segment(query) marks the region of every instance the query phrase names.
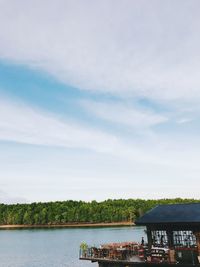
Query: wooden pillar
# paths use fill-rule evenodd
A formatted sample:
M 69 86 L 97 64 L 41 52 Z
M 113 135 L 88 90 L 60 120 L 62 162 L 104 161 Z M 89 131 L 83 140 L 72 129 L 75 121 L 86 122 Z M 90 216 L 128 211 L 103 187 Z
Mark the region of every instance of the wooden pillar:
M 200 232 L 195 232 L 194 234 L 196 238 L 197 243 L 198 255 L 199 257 L 200 255 Z
M 148 249 L 151 249 L 152 245 L 152 235 L 151 230 L 148 226 L 147 229 L 147 235 L 148 245 Z
M 174 248 L 173 232 L 172 230 L 168 230 L 166 231 L 167 235 L 168 242 L 168 246 L 170 249 Z

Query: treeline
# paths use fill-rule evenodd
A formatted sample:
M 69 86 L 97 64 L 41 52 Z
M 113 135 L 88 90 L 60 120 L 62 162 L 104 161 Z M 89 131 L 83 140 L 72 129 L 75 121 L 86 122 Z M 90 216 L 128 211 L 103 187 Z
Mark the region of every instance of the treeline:
M 144 200 L 142 199 L 128 199 L 108 200 L 101 202 L 92 201 L 92 202 L 75 201 L 69 200 L 70 201 L 54 202 L 10 205 L 0 204 L 0 225 L 10 225 L 15 224 L 36 225 L 76 223 L 85 223 L 118 222 L 122 222 L 133 221 L 147 211 L 159 204 L 189 203 L 190 202 L 200 202 L 200 200 L 190 199 L 183 199 L 177 198 L 175 199 Z

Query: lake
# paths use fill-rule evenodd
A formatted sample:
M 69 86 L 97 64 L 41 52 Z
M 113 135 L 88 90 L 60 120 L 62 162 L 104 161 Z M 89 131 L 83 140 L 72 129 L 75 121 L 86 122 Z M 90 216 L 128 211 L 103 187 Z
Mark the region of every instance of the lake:
M 79 245 L 83 241 L 91 245 L 97 245 L 108 242 L 133 241 L 141 241 L 141 237 L 145 235 L 143 227 L 114 227 L 112 228 L 76 228 L 54 229 L 36 229 L 14 230 L 0 230 L 0 266 L 3 267 L 97 267 L 97 264 L 79 260 Z

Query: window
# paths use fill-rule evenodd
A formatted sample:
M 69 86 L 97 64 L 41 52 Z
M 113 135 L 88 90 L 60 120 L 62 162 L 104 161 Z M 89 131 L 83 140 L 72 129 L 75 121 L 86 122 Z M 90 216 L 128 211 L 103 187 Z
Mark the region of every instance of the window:
M 192 247 L 196 246 L 196 238 L 192 231 L 174 231 L 173 234 L 173 238 L 174 246 L 177 247 Z
M 151 232 L 152 236 L 152 242 L 154 247 L 164 247 L 168 245 L 168 240 L 167 236 L 166 231 L 153 231 Z

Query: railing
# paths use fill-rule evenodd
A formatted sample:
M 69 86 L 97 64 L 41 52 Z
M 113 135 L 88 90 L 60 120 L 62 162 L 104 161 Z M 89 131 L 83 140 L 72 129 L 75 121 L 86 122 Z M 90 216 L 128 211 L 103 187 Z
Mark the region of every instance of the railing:
M 93 260 L 98 259 L 115 260 L 134 261 L 132 260 L 139 262 L 144 259 L 144 247 L 138 244 L 130 245 L 130 244 L 126 246 L 123 246 L 111 245 L 96 247 L 89 247 L 80 249 L 79 257 L 82 259 L 89 259 Z
M 179 248 L 173 249 L 158 247 L 153 247 L 150 249 L 145 245 L 125 243 L 114 243 L 112 244 L 103 245 L 99 247 L 94 247 L 96 246 L 90 247 L 86 246 L 80 249 L 80 253 L 79 255 L 80 259 L 95 261 L 101 260 L 110 261 L 118 261 L 135 262 L 158 263 L 166 263 L 170 264 L 179 263 L 187 263 L 194 264 L 199 263 L 198 253 L 197 252 L 197 248 Z

